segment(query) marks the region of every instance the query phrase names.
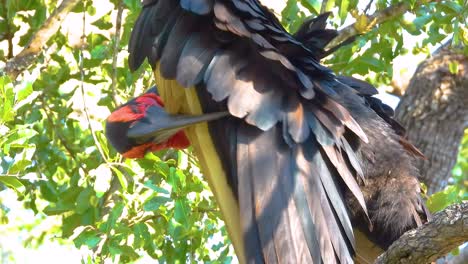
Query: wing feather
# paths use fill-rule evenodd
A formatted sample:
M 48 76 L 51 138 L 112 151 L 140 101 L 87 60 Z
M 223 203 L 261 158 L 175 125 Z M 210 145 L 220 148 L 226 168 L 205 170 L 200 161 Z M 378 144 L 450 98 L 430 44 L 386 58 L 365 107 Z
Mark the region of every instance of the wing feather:
M 189 87 L 193 86 L 201 81 L 209 64 L 213 58 L 218 45 L 218 44 L 209 34 L 194 33 L 186 43 L 182 51 L 180 59 L 177 66 L 176 77 L 177 80 L 182 86 Z
M 212 9 L 213 4 L 214 0 L 181 0 L 181 6 L 188 11 L 201 15 L 205 15 L 209 13 Z
M 164 78 L 169 79 L 174 79 L 177 75 L 177 66 L 184 47 L 187 42 L 192 36 L 192 29 L 194 28 L 196 19 L 195 15 L 186 12 L 182 12 L 169 34 L 168 40 L 163 50 L 161 58 L 161 66 L 160 71 Z

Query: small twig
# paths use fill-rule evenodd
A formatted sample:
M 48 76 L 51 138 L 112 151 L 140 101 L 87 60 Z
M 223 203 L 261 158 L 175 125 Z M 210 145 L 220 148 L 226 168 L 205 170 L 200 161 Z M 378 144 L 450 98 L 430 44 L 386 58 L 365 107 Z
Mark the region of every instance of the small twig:
M 370 0 L 366 7 L 365 8 L 363 12 L 365 14 L 367 14 L 368 10 L 369 10 L 374 0 Z
M 430 263 L 447 254 L 455 248 L 468 240 L 468 201 L 462 202 L 464 203 L 452 205 L 442 211 L 435 214 L 431 221 L 420 227 L 407 232 L 391 245 L 389 249 L 376 260 L 375 264 L 397 263 L 420 264 Z
M 156 220 L 163 217 L 161 216 L 163 215 L 149 215 L 139 219 L 132 219 L 131 223 L 128 224 L 129 227 L 133 227 L 136 224 L 140 223 L 144 223 L 151 220 L 155 221 Z
M 86 8 L 84 8 L 82 22 L 83 30 L 81 38 L 82 42 L 80 46 L 80 66 L 79 64 L 80 72 L 80 89 L 82 97 L 83 109 L 88 125 L 90 131 L 96 146 L 102 157 L 107 164 L 107 158 L 98 140 L 97 139 L 96 134 L 92 126 L 91 121 L 90 115 L 87 106 L 86 99 L 86 95 L 84 85 L 85 74 L 84 65 L 84 50 L 86 39 Z M 88 1 L 84 1 L 85 7 Z
M 13 36 L 11 33 L 10 20 L 9 18 L 7 5 L 6 0 L 2 0 L 2 4 L 4 12 L 5 22 L 6 26 L 4 36 L 5 40 L 6 38 L 8 42 L 8 50 L 7 59 L 11 59 L 13 56 L 14 52 L 13 50 L 14 48 L 12 38 L 13 40 Z
M 4 69 L 4 72 L 9 75 L 12 80 L 15 80 L 18 75 L 23 71 L 38 57 L 47 41 L 58 31 L 64 19 L 67 15 L 80 0 L 63 0 L 61 4 L 57 8 L 45 22 L 42 26 L 32 37 L 28 45 L 17 55 L 8 61 Z M 10 52 L 12 53 L 14 49 L 10 48 Z
M 117 176 L 113 175 L 111 180 L 109 189 L 108 189 L 102 197 L 100 204 L 100 206 L 102 209 L 102 215 L 108 215 L 111 210 L 116 203 L 122 200 L 117 191 L 121 188 L 121 185 Z
M 322 3 L 320 13 L 322 14 L 326 12 L 327 11 L 326 9 L 328 2 L 328 0 L 323 0 Z
M 197 157 L 191 153 L 186 149 L 182 149 L 184 150 L 180 150 L 188 156 L 189 160 L 193 165 L 198 166 L 197 164 L 199 163 Z
M 214 213 L 221 212 L 216 208 L 210 209 L 206 209 L 196 208 L 197 209 L 192 209 L 191 212 L 196 213 L 206 214 L 210 213 Z
M 368 16 L 368 21 L 372 21 L 376 20 L 377 24 L 381 23 L 399 15 L 400 15 L 409 10 L 410 6 L 409 2 L 404 1 L 386 8 L 385 10 L 375 12 L 373 15 Z M 339 31 L 339 35 L 328 44 L 326 48 L 329 49 L 339 45 L 342 42 L 353 36 L 359 35 L 360 34 L 354 25 L 357 23 L 354 23 Z
M 114 40 L 113 52 L 112 73 L 112 85 L 111 87 L 112 97 L 115 105 L 117 105 L 116 87 L 117 85 L 117 66 L 118 54 L 120 50 L 120 37 L 122 25 L 122 18 L 124 6 L 122 0 L 121 0 L 119 1 L 118 2 L 118 7 L 116 22 L 116 26 Z
M 408 11 L 411 7 L 409 1 L 403 1 L 388 7 L 380 11 L 376 11 L 374 14 L 367 16 L 367 20 L 374 26 L 385 22 L 391 19 L 401 15 Z M 329 43 L 326 47 L 326 49 L 331 49 L 339 45 L 343 42 L 362 33 L 356 29 L 356 23 L 352 23 L 354 24 L 350 25 L 339 31 L 339 35 Z M 414 5 L 420 5 L 424 2 L 419 1 Z M 428 2 L 436 1 L 437 0 L 432 0 Z
M 6 174 L 1 173 L 0 176 L 3 177 L 20 177 L 21 175 L 19 173 L 13 174 L 6 173 Z
M 56 125 L 52 119 L 52 115 L 54 111 L 51 110 L 46 103 L 42 95 L 41 94 L 40 99 L 40 100 L 44 109 L 46 112 L 46 116 L 50 126 L 52 127 L 58 139 L 62 146 L 63 146 L 70 156 L 81 169 L 87 174 L 89 173 L 89 170 L 82 166 L 82 162 L 76 157 L 76 154 L 68 144 L 66 140 L 63 136 L 58 130 Z
M 167 161 L 169 157 L 173 155 L 175 152 L 176 154 L 176 150 L 172 149 L 168 149 L 161 159 L 164 161 Z

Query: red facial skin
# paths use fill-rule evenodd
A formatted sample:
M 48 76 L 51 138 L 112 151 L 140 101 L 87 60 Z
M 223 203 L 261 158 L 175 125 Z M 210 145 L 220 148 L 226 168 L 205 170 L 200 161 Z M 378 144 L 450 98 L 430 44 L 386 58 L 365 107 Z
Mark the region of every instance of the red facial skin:
M 153 93 L 147 93 L 134 99 L 135 100 L 111 113 L 107 120 L 109 122 L 134 122 L 144 117 L 146 113 L 147 108 L 154 105 L 158 105 L 164 108 L 164 104 L 159 96 Z M 148 142 L 140 145 L 136 145 L 126 152 L 122 153 L 123 157 L 128 158 L 143 158 L 147 152 L 151 152 L 169 148 L 182 149 L 187 148 L 190 144 L 190 143 L 186 135 L 183 131 L 179 131 L 166 141 L 158 144 L 152 142 Z

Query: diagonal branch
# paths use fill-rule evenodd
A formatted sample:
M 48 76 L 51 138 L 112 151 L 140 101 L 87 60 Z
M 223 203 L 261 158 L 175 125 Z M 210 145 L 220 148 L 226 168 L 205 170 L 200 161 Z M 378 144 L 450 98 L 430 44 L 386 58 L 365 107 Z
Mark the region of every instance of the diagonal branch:
M 13 57 L 13 36 L 10 23 L 11 23 L 9 16 L 9 11 L 8 9 L 6 0 L 2 0 L 2 5 L 4 13 L 3 16 L 4 17 L 6 21 L 5 22 L 6 25 L 5 32 L 0 34 L 0 42 L 4 39 L 6 39 L 8 43 L 8 51 L 7 58 L 9 59 Z
M 371 15 L 367 16 L 367 21 L 369 21 L 371 27 L 389 20 L 395 17 L 402 15 L 410 9 L 410 1 L 403 1 L 388 7 L 380 11 L 378 11 Z M 364 32 L 359 32 L 356 22 L 350 25 L 339 31 L 339 35 L 334 39 L 327 46 L 327 50 L 337 46 L 343 42 Z
M 120 49 L 120 42 L 122 26 L 122 20 L 124 5 L 122 0 L 120 0 L 117 4 L 117 8 L 116 27 L 113 45 L 113 50 L 112 71 L 112 82 L 111 87 L 112 97 L 114 104 L 117 104 L 117 91 L 116 93 L 117 87 L 116 89 L 117 83 L 117 62 L 118 56 Z
M 452 205 L 440 212 L 436 213 L 431 221 L 424 225 L 416 229 L 407 232 L 391 245 L 389 249 L 376 260 L 375 264 L 397 263 L 420 264 L 430 263 L 447 254 L 454 249 L 468 240 L 468 201 L 462 202 L 464 203 Z
M 33 62 L 42 51 L 45 44 L 59 29 L 64 19 L 67 15 L 80 0 L 63 0 L 56 10 L 51 15 L 37 32 L 33 35 L 31 40 L 27 46 L 17 55 L 9 61 L 7 63 L 3 71 L 13 80 Z
M 366 7 L 365 8 L 363 12 L 366 14 L 367 14 L 367 12 L 370 8 L 374 0 L 370 0 Z
M 323 0 L 322 3 L 320 11 L 321 14 L 325 13 L 327 10 L 327 8 L 328 0 Z
M 404 1 L 395 5 L 385 8 L 384 10 L 378 11 L 373 14 L 369 16 L 367 21 L 375 21 L 376 24 L 378 24 L 400 15 L 404 13 L 409 10 L 410 6 L 409 2 Z M 332 48 L 338 45 L 344 41 L 352 37 L 361 34 L 356 27 L 356 23 L 354 23 L 339 31 L 339 35 L 332 41 L 327 45 L 327 48 Z

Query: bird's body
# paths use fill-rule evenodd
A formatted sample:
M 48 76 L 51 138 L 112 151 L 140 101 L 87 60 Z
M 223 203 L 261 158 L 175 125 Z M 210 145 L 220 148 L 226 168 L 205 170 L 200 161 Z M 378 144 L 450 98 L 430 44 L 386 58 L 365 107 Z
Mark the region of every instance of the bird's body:
M 363 244 L 353 228 L 373 243 L 365 245 L 377 250 L 386 247 L 405 231 L 426 221 L 427 213 L 420 197 L 417 170 L 412 166 L 410 153 L 417 153 L 416 149 L 401 137 L 402 129 L 391 117 L 391 113 L 385 105 L 371 97 L 376 91 L 371 85 L 350 77 L 338 77 L 317 62 L 327 52 L 322 49 L 335 35 L 335 31 L 324 29 L 326 16 L 308 21 L 294 37 L 288 34 L 270 12 L 255 0 L 149 0 L 143 2 L 144 7 L 134 29 L 129 47 L 131 69 L 137 69 L 145 58 L 154 66 L 157 86 L 168 113 L 198 120 L 187 122 L 182 126 L 171 126 L 167 120 L 163 130 L 176 132 L 184 127 L 221 210 L 230 236 L 240 261 L 252 263 L 351 263 L 356 252 L 365 261 L 371 260 L 358 251 Z M 153 129 L 155 138 L 162 129 L 149 124 L 139 126 L 127 125 L 129 135 L 136 137 Z

